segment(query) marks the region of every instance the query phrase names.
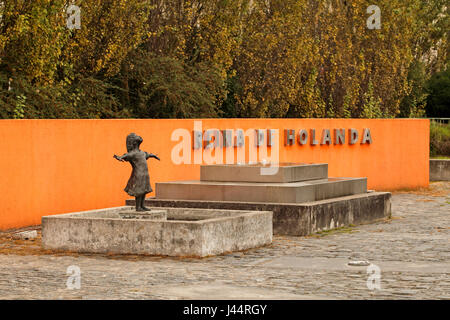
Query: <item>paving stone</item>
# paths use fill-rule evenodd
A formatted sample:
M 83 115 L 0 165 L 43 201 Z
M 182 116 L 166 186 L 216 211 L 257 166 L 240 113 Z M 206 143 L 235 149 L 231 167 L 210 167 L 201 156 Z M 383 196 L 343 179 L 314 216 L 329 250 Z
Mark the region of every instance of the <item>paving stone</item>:
M 19 244 L 12 240 L 0 242 L 0 299 L 218 299 L 222 298 L 231 299 L 245 288 L 243 297 L 262 299 L 307 299 L 320 298 L 345 299 L 450 299 L 450 207 L 448 196 L 428 196 L 413 194 L 394 194 L 392 198 L 393 220 L 355 227 L 353 233 L 333 232 L 325 236 L 291 237 L 274 237 L 272 245 L 239 253 L 201 259 L 190 259 L 155 257 L 91 255 L 48 254 L 35 250 L 35 254 L 19 253 L 19 246 L 37 246 L 39 238 Z M 368 275 L 366 266 L 347 266 L 349 260 L 367 260 L 381 268 L 380 280 L 381 290 L 370 290 L 367 286 Z M 81 289 L 67 290 L 67 268 L 73 265 L 79 267 L 81 272 Z
M 369 266 L 370 264 L 370 262 L 369 261 L 361 260 L 357 260 L 355 261 L 349 261 L 348 264 L 350 266 Z
M 30 230 L 32 231 L 27 231 L 17 232 L 12 235 L 12 238 L 16 240 L 29 240 L 37 238 L 37 234 L 38 235 L 36 230 Z

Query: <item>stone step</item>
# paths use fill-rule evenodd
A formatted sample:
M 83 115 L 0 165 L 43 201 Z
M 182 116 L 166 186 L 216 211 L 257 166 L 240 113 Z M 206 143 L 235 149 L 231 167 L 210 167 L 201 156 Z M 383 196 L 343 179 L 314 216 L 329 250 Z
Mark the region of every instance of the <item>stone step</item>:
M 203 181 L 240 182 L 278 182 L 283 183 L 323 179 L 328 178 L 328 164 L 316 164 L 294 163 L 280 163 L 274 166 L 259 164 L 244 164 L 240 165 L 236 164 L 210 165 L 202 165 L 200 168 L 200 180 Z
M 365 193 L 367 192 L 367 178 L 331 178 L 325 179 L 286 183 L 265 183 L 243 182 L 221 182 L 199 181 L 186 181 L 166 182 L 156 183 L 156 199 L 191 200 L 227 201 L 250 202 L 287 203 L 298 203 L 321 200 L 350 195 Z
M 203 200 L 164 200 L 151 197 L 146 199 L 146 205 L 150 207 L 160 207 L 165 209 L 173 207 L 176 208 L 202 208 L 215 209 L 273 211 L 273 231 L 275 235 L 305 236 L 317 232 L 345 226 L 369 223 L 390 217 L 391 213 L 391 194 L 386 192 L 372 192 L 361 194 L 353 195 L 325 200 L 296 204 L 252 202 L 215 201 Z M 135 199 L 130 199 L 126 201 L 127 205 L 135 205 Z

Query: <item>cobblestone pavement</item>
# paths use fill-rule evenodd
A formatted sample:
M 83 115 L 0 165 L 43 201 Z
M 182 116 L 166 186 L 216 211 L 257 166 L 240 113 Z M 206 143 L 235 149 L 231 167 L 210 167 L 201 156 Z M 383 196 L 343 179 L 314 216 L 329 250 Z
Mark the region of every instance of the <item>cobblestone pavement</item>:
M 393 195 L 392 201 L 393 219 L 375 224 L 352 227 L 305 237 L 274 237 L 273 245 L 243 252 L 202 259 L 177 259 L 173 258 L 49 253 L 40 249 L 40 240 L 26 241 L 3 239 L 0 243 L 0 299 L 247 299 L 446 299 L 450 299 L 450 183 L 440 183 L 441 192 L 437 193 L 398 193 Z M 350 260 L 367 260 L 380 268 L 380 290 L 370 290 L 367 285 L 368 275 L 366 266 L 348 266 Z M 81 269 L 81 289 L 67 290 L 67 268 L 73 264 Z

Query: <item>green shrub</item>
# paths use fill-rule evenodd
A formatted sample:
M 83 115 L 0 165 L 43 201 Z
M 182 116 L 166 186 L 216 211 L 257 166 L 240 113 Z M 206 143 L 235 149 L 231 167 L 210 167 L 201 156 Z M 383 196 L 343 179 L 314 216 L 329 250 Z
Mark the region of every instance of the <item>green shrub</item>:
M 127 72 L 122 72 L 119 83 L 125 83 L 125 89 L 118 96 L 125 95 L 125 105 L 137 118 L 203 118 L 218 117 L 220 112 L 217 107 L 221 97 L 225 96 L 223 91 L 225 86 L 217 70 L 212 66 L 205 63 L 198 63 L 193 66 L 174 58 L 168 57 L 161 57 L 137 50 L 132 57 L 133 68 L 128 68 Z
M 68 119 L 87 118 L 119 118 L 130 117 L 130 112 L 122 108 L 113 93 L 117 88 L 106 82 L 92 78 L 86 78 L 75 81 L 69 85 L 56 84 L 51 86 L 41 86 L 33 84 L 23 78 L 15 78 L 11 81 L 4 73 L 0 72 L 0 119 L 4 118 L 9 119 L 47 119 L 64 118 Z
M 450 124 L 440 124 L 432 121 L 430 128 L 430 156 L 450 156 Z
M 450 117 L 450 68 L 440 72 L 432 76 L 428 83 L 428 91 L 429 95 L 427 100 L 427 104 L 426 111 L 428 117 Z

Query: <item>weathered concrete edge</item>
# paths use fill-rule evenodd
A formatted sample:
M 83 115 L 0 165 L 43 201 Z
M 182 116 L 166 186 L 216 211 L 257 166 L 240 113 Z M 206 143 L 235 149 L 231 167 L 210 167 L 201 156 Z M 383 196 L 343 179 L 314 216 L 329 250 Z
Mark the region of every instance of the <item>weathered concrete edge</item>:
M 222 218 L 215 221 L 206 219 L 202 225 L 202 249 L 201 256 L 203 257 L 236 251 L 240 251 L 252 248 L 264 246 L 272 243 L 273 233 L 273 213 L 270 211 L 253 211 L 234 217 L 234 219 L 228 219 Z
M 126 205 L 124 206 L 115 207 L 107 208 L 97 209 L 81 211 L 78 212 L 62 213 L 49 214 L 45 216 L 42 216 L 41 219 L 48 218 L 65 218 L 69 217 L 83 213 L 84 214 L 101 213 L 106 212 L 110 212 L 112 213 L 119 212 L 125 209 L 129 209 L 133 208 L 134 204 L 133 206 Z
M 269 211 L 230 210 L 229 216 L 214 215 L 215 209 L 210 209 L 212 217 L 206 220 L 198 221 L 163 221 L 128 219 L 86 217 L 86 213 L 104 212 L 109 209 L 100 209 L 59 215 L 48 216 L 42 217 L 42 244 L 44 249 L 78 252 L 109 253 L 120 254 L 140 254 L 170 256 L 182 256 L 203 257 L 231 251 L 242 250 L 266 245 L 272 243 L 272 219 L 273 213 Z M 109 208 L 113 212 L 127 207 Z M 187 239 L 186 229 L 191 231 Z M 209 209 L 196 209 L 203 212 Z M 181 207 L 175 210 L 183 210 Z
M 450 181 L 450 159 L 430 159 L 429 172 L 429 177 L 430 181 Z
M 316 232 L 328 230 L 345 226 L 371 223 L 391 217 L 391 193 L 387 192 L 373 192 L 368 193 L 298 204 L 286 203 L 232 202 L 223 201 L 169 200 L 165 200 L 153 198 L 146 199 L 147 204 L 156 207 L 175 207 L 220 209 L 243 210 L 273 211 L 273 234 L 278 235 L 303 236 L 312 234 Z M 131 199 L 126 201 L 127 205 L 132 205 L 134 201 Z
M 318 164 L 297 164 L 269 167 L 250 165 L 237 165 L 239 166 L 225 164 L 205 165 L 200 165 L 200 181 L 217 182 L 253 182 L 276 183 L 284 183 L 305 181 L 312 180 L 326 179 L 328 176 L 328 164 L 324 163 Z M 277 168 L 277 173 L 270 175 L 262 175 L 261 172 L 262 168 Z
M 226 184 L 215 181 L 202 181 L 196 180 L 188 181 L 160 182 L 156 183 L 156 195 L 157 199 L 178 200 L 207 201 L 249 202 L 280 203 L 299 203 L 308 202 L 325 199 L 332 199 L 349 195 L 362 194 L 367 192 L 367 178 L 339 178 L 328 180 L 329 179 L 296 183 L 256 183 L 236 182 Z

